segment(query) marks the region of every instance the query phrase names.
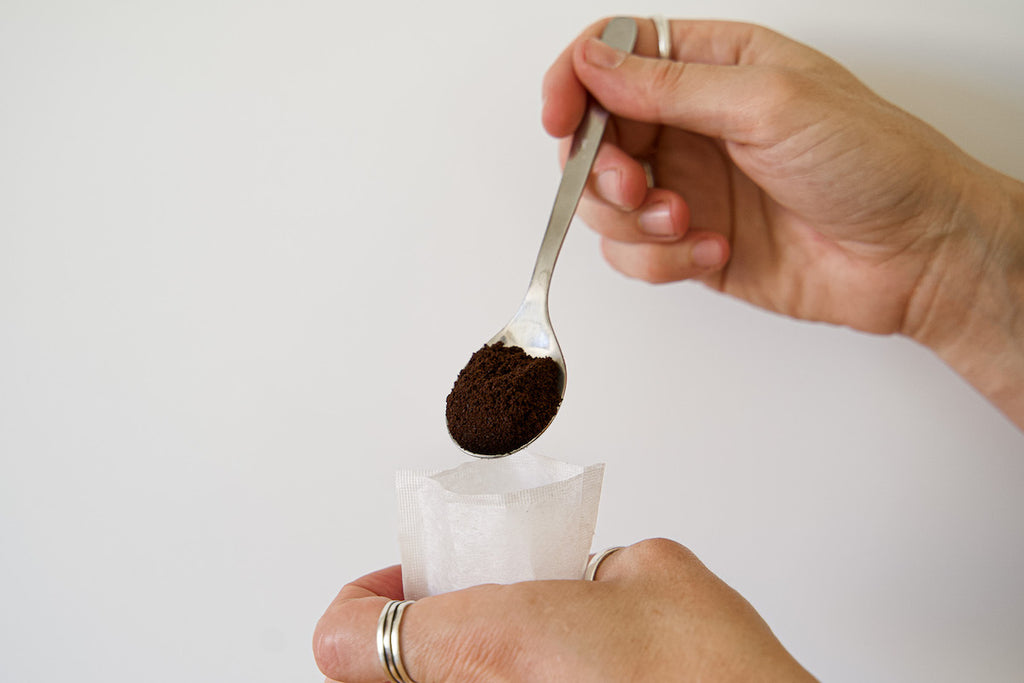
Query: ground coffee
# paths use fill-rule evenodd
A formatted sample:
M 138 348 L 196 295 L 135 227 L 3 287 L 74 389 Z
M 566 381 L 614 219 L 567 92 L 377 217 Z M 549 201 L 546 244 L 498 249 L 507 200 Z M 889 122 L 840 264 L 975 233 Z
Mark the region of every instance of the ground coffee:
M 480 455 L 503 455 L 519 449 L 540 434 L 553 418 L 561 402 L 562 372 L 554 359 L 530 357 L 522 348 L 498 343 L 477 350 L 459 374 L 447 399 L 446 415 L 449 432 L 458 445 L 466 451 Z

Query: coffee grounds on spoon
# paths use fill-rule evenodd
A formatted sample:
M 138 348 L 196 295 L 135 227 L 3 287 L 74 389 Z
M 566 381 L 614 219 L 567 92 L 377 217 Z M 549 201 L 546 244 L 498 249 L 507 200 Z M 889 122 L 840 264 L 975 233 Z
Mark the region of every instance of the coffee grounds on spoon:
M 461 449 L 480 455 L 502 455 L 519 449 L 540 434 L 553 418 L 561 402 L 562 373 L 557 363 L 550 357 L 537 358 L 529 356 L 521 347 L 505 345 L 499 342 L 476 351 L 458 376 L 446 402 L 446 415 L 449 432 Z

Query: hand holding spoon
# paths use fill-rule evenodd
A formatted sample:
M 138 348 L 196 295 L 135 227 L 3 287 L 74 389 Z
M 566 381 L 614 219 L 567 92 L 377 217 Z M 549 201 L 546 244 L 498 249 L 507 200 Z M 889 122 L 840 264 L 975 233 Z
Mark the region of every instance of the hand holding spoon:
M 575 134 L 526 295 L 514 317 L 478 351 L 460 374 L 448 398 L 446 414 L 450 436 L 465 452 L 480 457 L 501 457 L 519 451 L 540 436 L 553 419 L 565 390 L 566 378 L 565 362 L 549 317 L 548 297 L 553 268 L 596 157 L 609 115 L 598 103 L 591 101 L 586 114 Z M 630 53 L 635 43 L 638 28 L 632 19 L 619 17 L 610 20 L 600 39 L 616 48 Z M 522 384 L 525 378 L 528 382 L 517 391 L 516 383 Z

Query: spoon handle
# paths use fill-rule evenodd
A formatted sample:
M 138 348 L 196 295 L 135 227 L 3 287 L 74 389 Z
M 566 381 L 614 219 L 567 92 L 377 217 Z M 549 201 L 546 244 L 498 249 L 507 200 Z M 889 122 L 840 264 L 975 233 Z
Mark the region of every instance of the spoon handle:
M 575 133 L 531 280 L 530 291 L 546 299 L 555 262 L 591 171 L 608 119 L 608 112 L 591 98 L 585 117 Z M 617 17 L 611 20 L 602 33 L 601 40 L 615 48 L 628 52 L 632 51 L 637 37 L 637 27 L 633 18 Z

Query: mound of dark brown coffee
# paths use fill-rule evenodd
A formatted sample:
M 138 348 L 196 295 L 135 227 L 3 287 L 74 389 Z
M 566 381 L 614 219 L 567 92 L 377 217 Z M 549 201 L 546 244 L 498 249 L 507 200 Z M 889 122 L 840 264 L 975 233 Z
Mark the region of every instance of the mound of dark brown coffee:
M 499 342 L 476 351 L 459 374 L 447 399 L 446 415 L 449 432 L 458 445 L 466 451 L 480 455 L 503 455 L 519 449 L 540 434 L 553 418 L 561 402 L 562 372 L 554 359 L 530 357 L 521 347 L 503 345 Z

